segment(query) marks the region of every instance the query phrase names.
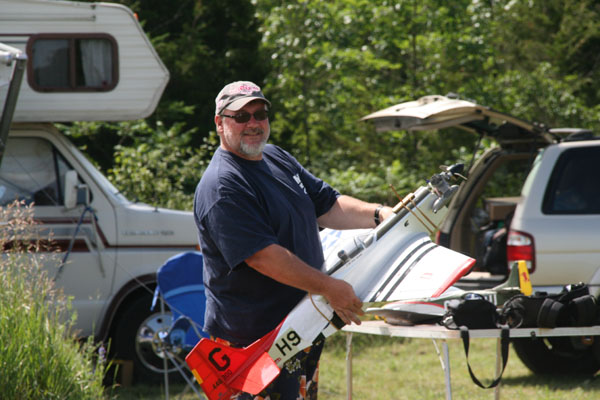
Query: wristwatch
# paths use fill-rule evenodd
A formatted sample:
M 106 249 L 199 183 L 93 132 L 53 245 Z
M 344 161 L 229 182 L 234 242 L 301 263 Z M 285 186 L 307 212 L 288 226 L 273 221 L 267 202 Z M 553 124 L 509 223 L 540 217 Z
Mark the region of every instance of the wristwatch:
M 380 205 L 375 209 L 374 214 L 374 221 L 377 227 L 381 222 L 380 215 L 380 211 L 383 207 L 383 205 Z

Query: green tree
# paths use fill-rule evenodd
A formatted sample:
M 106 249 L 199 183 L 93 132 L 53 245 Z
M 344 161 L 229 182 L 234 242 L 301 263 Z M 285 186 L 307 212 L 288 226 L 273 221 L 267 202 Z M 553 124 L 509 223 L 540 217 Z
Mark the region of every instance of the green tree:
M 575 126 L 590 127 L 597 118 L 598 90 L 598 63 L 600 51 L 600 21 L 598 17 L 600 6 L 595 2 L 586 0 L 550 1 L 535 0 L 526 2 L 498 1 L 493 6 L 481 4 L 474 14 L 488 29 L 487 41 L 495 56 L 492 80 L 482 86 L 482 95 L 490 99 L 497 108 L 515 112 L 520 117 L 541 122 L 549 126 Z
M 471 158 L 478 136 L 461 132 L 394 132 L 376 133 L 371 125 L 359 119 L 374 111 L 425 95 L 450 93 L 547 126 L 571 126 L 592 127 L 600 115 L 599 98 L 600 6 L 592 0 L 471 1 L 413 0 L 336 0 L 327 2 L 312 0 L 181 1 L 175 5 L 155 0 L 121 0 L 136 11 L 171 73 L 171 80 L 156 114 L 146 121 L 148 128 L 160 135 L 162 130 L 196 131 L 176 146 L 199 148 L 213 131 L 214 96 L 226 82 L 245 78 L 260 83 L 273 104 L 272 141 L 288 149 L 313 172 L 335 184 L 340 190 L 376 201 L 395 201 L 387 185 L 393 183 L 400 193 L 413 188 L 415 184 L 435 171 L 438 165 Z M 123 165 L 113 165 L 111 144 L 119 144 L 119 163 L 126 159 L 137 163 L 139 140 L 133 135 L 121 135 L 111 125 L 94 129 L 100 140 L 88 131 L 76 138 L 106 170 L 120 171 Z M 161 141 L 162 154 L 178 154 L 174 145 Z M 122 181 L 132 186 L 136 179 Z M 199 156 L 208 159 L 208 151 Z
M 184 137 L 186 133 L 190 134 L 195 131 L 182 132 L 183 123 L 175 124 L 168 128 L 159 123 L 156 130 L 150 129 L 145 121 L 140 121 L 134 125 L 121 127 L 135 132 L 135 144 L 130 146 L 118 146 L 115 150 L 115 166 L 109 170 L 109 178 L 123 189 L 123 194 L 130 199 L 140 200 L 151 204 L 174 209 L 191 210 L 193 202 L 193 195 L 196 185 L 217 145 L 217 140 L 215 134 L 204 139 L 203 145 L 193 149 L 186 145 Z
M 199 145 L 214 127 L 214 99 L 219 90 L 227 83 L 234 80 L 253 80 L 260 84 L 264 79 L 268 64 L 264 63 L 258 50 L 261 37 L 259 31 L 259 22 L 255 15 L 255 9 L 249 0 L 184 0 L 173 2 L 158 0 L 119 0 L 136 12 L 146 32 L 171 74 L 171 78 L 153 119 L 163 121 L 167 126 L 177 122 L 185 122 L 187 130 L 193 127 L 198 128 L 198 134 L 192 140 L 192 145 Z M 175 102 L 194 107 L 193 113 L 182 115 L 171 105 Z
M 431 174 L 440 162 L 448 159 L 448 141 L 427 134 L 399 132 L 375 134 L 372 126 L 358 120 L 372 111 L 424 95 L 454 90 L 467 74 L 478 71 L 471 63 L 465 63 L 472 70 L 460 70 L 455 52 L 480 54 L 475 50 L 479 42 L 465 31 L 471 22 L 463 12 L 469 2 L 461 2 L 458 6 L 446 7 L 444 2 L 401 1 L 397 2 L 356 0 L 324 2 L 308 0 L 304 1 L 263 4 L 263 14 L 268 15 L 263 24 L 263 49 L 271 58 L 271 69 L 266 89 L 273 100 L 275 117 L 272 123 L 272 134 L 275 141 L 290 149 L 303 163 L 344 191 L 357 194 L 364 198 L 393 201 L 386 183 L 398 185 L 401 191 L 411 189 L 418 180 Z M 461 141 L 473 142 L 473 136 L 454 136 L 460 147 Z M 364 182 L 363 191 L 356 187 L 356 182 Z
M 258 9 L 264 17 L 262 48 L 272 61 L 266 89 L 274 101 L 273 139 L 287 147 L 318 174 L 338 183 L 341 188 L 372 197 L 381 196 L 386 182 L 398 184 L 402 190 L 408 190 L 415 182 L 433 172 L 436 165 L 470 157 L 477 137 L 448 131 L 443 134 L 392 132 L 376 134 L 368 124 L 359 122 L 359 118 L 372 111 L 428 94 L 456 93 L 461 97 L 549 126 L 589 126 L 599 116 L 594 98 L 597 85 L 590 86 L 590 78 L 597 70 L 590 67 L 596 58 L 597 19 L 598 6 L 590 1 L 507 1 L 480 2 L 464 1 L 448 2 L 436 0 L 420 1 L 408 0 L 386 1 L 341 0 L 325 3 L 313 0 L 291 2 L 258 1 Z M 369 183 L 360 192 L 355 182 Z M 585 61 L 578 58 L 586 54 Z
M 128 144 L 117 144 L 114 149 L 114 164 L 107 169 L 107 176 L 120 190 L 123 195 L 133 201 L 141 201 L 152 205 L 191 211 L 195 187 L 217 145 L 217 139 L 214 133 L 205 138 L 200 146 L 192 147 L 188 145 L 191 137 L 197 134 L 197 129 L 185 130 L 183 122 L 166 126 L 159 120 L 153 127 L 145 120 L 114 123 L 100 123 L 90 122 L 78 123 L 64 129 L 72 137 L 97 137 L 101 134 L 108 134 L 120 138 L 119 142 Z

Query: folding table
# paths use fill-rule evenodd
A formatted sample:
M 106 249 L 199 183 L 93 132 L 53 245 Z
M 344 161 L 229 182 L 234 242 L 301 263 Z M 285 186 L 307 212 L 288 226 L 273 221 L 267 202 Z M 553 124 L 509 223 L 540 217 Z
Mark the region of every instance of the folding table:
M 347 333 L 347 358 L 347 399 L 352 400 L 352 333 L 362 333 L 383 336 L 432 339 L 436 344 L 436 340 L 442 340 L 442 367 L 445 374 L 446 400 L 452 399 L 449 353 L 447 343 L 447 339 L 461 339 L 460 330 L 451 330 L 439 325 L 427 325 L 401 326 L 388 324 L 383 321 L 378 320 L 374 321 L 363 321 L 361 325 L 355 325 L 345 326 L 342 330 Z M 564 327 L 551 329 L 547 328 L 520 328 L 510 329 L 510 338 L 537 337 L 582 336 L 600 336 L 600 325 L 591 327 Z M 497 348 L 496 371 L 499 372 L 501 368 L 500 345 L 501 329 L 469 329 L 470 339 L 485 338 L 497 338 Z M 495 398 L 499 400 L 500 390 L 500 384 L 495 389 Z

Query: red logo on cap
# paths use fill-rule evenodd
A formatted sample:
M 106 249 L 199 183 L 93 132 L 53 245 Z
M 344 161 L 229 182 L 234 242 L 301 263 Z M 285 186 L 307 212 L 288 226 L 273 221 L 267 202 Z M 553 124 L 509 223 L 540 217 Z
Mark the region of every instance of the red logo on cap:
M 250 94 L 256 91 L 260 91 L 260 89 L 258 86 L 246 85 L 245 84 L 233 89 L 235 90 L 229 93 L 232 94 L 238 94 L 236 93 Z

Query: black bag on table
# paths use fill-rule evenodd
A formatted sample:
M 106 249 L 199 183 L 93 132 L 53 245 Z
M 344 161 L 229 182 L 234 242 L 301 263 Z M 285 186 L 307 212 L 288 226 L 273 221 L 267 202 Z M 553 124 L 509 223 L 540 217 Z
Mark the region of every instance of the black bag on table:
M 548 328 L 578 326 L 592 326 L 598 322 L 598 310 L 596 298 L 589 294 L 589 289 L 587 285 L 580 283 L 578 284 L 565 286 L 561 292 L 556 294 L 549 294 L 545 292 L 537 292 L 530 296 L 517 295 L 508 300 L 504 305 L 500 314 L 500 320 L 512 328 L 529 328 L 533 327 Z
M 500 324 L 500 317 L 496 305 L 487 300 L 479 294 L 473 293 L 467 293 L 460 299 L 455 299 L 448 302 L 447 307 L 447 311 L 443 318 L 441 323 L 448 329 L 460 329 L 461 337 L 466 354 L 468 370 L 473 382 L 480 387 L 485 389 L 494 387 L 498 385 L 501 379 L 508 360 L 509 348 L 509 331 L 508 326 Z M 477 378 L 473 372 L 468 359 L 470 337 L 469 333 L 469 329 L 497 329 L 502 328 L 501 337 L 501 347 L 502 369 L 496 378 L 487 386 L 483 385 Z
M 498 315 L 496 305 L 495 305 L 480 295 L 475 293 L 466 293 L 459 299 L 450 300 L 447 304 L 447 311 L 442 320 L 443 325 L 450 329 L 457 329 L 462 326 L 472 329 L 494 329 L 498 328 L 499 313 Z

